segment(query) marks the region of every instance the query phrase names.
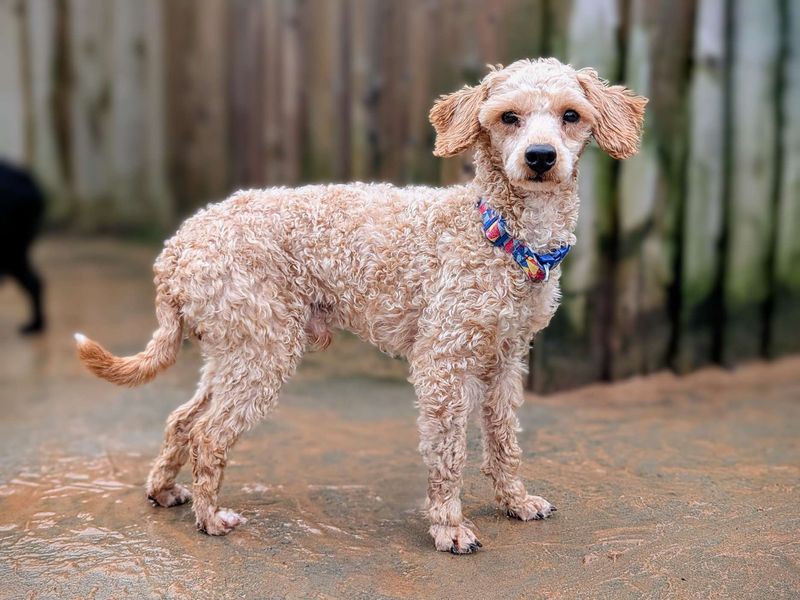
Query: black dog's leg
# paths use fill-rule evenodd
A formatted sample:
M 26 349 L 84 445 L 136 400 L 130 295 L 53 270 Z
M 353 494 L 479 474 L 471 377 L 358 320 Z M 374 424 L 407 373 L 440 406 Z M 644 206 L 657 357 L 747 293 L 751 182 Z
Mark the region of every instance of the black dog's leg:
M 28 294 L 30 298 L 32 313 L 32 317 L 31 321 L 20 328 L 20 333 L 26 335 L 41 332 L 45 326 L 45 321 L 43 309 L 43 287 L 41 279 L 32 267 L 26 255 L 22 256 L 13 262 L 9 271 L 10 275 L 14 277 Z

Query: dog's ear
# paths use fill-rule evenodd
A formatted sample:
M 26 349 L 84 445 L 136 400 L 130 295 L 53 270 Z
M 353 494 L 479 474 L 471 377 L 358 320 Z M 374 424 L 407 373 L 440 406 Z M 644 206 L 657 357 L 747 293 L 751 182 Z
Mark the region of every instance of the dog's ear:
M 442 96 L 436 101 L 429 114 L 429 118 L 436 132 L 436 140 L 433 155 L 440 157 L 447 157 L 457 155 L 472 146 L 480 133 L 479 112 L 481 105 L 486 98 L 487 92 L 485 85 L 481 85 L 473 87 L 466 86 L 456 92 Z
M 607 81 L 601 80 L 593 69 L 583 69 L 577 72 L 578 80 L 588 100 L 596 110 L 596 117 L 593 129 L 593 134 L 599 146 L 612 157 L 618 159 L 629 158 L 637 153 L 644 119 L 645 106 L 648 102 L 647 98 L 635 94 L 623 86 L 609 85 Z

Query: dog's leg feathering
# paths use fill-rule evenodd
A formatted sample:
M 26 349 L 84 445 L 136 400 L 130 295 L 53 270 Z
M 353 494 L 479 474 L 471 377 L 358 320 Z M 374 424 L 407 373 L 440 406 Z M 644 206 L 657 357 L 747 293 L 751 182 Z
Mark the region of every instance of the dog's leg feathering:
M 518 365 L 503 370 L 491 387 L 481 410 L 484 452 L 482 471 L 492 479 L 496 498 L 505 509 L 508 515 L 524 521 L 548 518 L 557 509 L 544 498 L 528 494 L 522 481 L 517 475 L 520 464 L 521 451 L 515 434 L 519 426 L 515 411 L 523 402 L 522 377 L 523 365 L 520 360 Z
M 428 483 L 426 509 L 431 523 L 429 531 L 438 550 L 459 554 L 470 554 L 482 546 L 463 516 L 460 496 L 463 469 L 466 458 L 466 441 L 467 421 L 470 409 L 482 391 L 478 382 L 462 373 L 454 373 L 447 361 L 440 361 L 440 368 L 423 359 L 424 365 L 412 364 L 412 377 L 417 393 L 420 412 L 418 419 L 420 439 L 419 450 L 428 469 Z
M 242 516 L 218 505 L 218 496 L 229 451 L 243 432 L 259 421 L 276 405 L 281 386 L 294 372 L 304 351 L 303 318 L 281 310 L 277 305 L 273 307 L 273 334 L 266 340 L 257 338 L 233 339 L 233 345 L 218 352 L 213 358 L 213 373 L 210 379 L 210 405 L 201 416 L 196 419 L 189 436 L 193 478 L 193 508 L 198 529 L 210 535 L 224 535 L 246 521 Z M 245 322 L 236 325 L 241 330 L 249 330 Z
M 198 418 L 208 407 L 210 395 L 209 386 L 210 371 L 208 365 L 204 368 L 201 381 L 193 398 L 175 410 L 168 419 L 161 451 L 154 463 L 147 481 L 147 496 L 154 504 L 164 507 L 176 506 L 191 500 L 191 493 L 188 488 L 175 483 L 176 476 L 189 457 L 189 432 Z

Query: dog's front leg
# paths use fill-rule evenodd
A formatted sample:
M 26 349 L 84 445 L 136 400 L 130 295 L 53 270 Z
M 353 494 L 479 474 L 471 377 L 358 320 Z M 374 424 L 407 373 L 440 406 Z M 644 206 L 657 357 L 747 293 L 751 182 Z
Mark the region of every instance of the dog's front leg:
M 412 379 L 416 388 L 420 413 L 418 420 L 420 439 L 419 449 L 428 468 L 427 511 L 431 524 L 429 531 L 438 550 L 461 554 L 471 553 L 481 545 L 463 517 L 460 497 L 463 469 L 466 457 L 466 428 L 469 411 L 484 389 L 476 380 L 453 370 L 446 360 L 436 365 L 432 360 L 423 365 L 412 363 Z
M 557 509 L 544 498 L 528 494 L 522 481 L 518 476 L 521 453 L 516 436 L 519 425 L 515 411 L 523 402 L 522 376 L 523 372 L 522 360 L 518 360 L 500 370 L 490 387 L 481 409 L 484 451 L 483 472 L 492 479 L 496 497 L 506 510 L 509 515 L 525 521 L 547 518 Z

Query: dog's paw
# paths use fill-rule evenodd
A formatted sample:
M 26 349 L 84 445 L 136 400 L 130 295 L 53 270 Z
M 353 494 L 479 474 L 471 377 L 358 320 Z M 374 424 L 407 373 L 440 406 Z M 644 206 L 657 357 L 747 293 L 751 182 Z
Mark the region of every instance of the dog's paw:
M 469 554 L 478 550 L 482 545 L 477 539 L 475 535 L 469 528 L 464 525 L 454 526 L 432 525 L 429 531 L 434 540 L 436 549 L 440 551 L 450 552 L 454 554 Z
M 246 519 L 240 515 L 227 509 L 218 509 L 211 518 L 206 519 L 203 523 L 199 518 L 197 522 L 197 528 L 201 531 L 210 535 L 220 536 L 228 534 L 239 525 L 246 523 Z
M 545 519 L 558 510 L 549 502 L 542 497 L 529 495 L 521 502 L 507 507 L 507 515 L 524 521 Z
M 177 506 L 185 503 L 192 499 L 191 493 L 189 489 L 179 484 L 176 484 L 169 488 L 161 490 L 157 492 L 149 490 L 147 496 L 150 501 L 156 506 L 167 507 Z

